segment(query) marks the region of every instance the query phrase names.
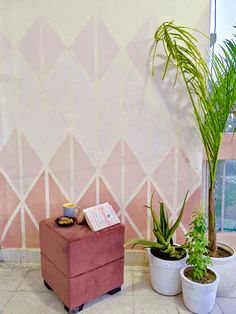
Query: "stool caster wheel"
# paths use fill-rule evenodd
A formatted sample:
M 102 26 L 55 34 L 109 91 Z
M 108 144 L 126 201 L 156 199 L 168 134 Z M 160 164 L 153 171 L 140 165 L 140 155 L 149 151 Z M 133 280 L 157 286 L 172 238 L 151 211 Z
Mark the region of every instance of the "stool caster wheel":
M 116 287 L 118 288 L 115 288 L 109 291 L 108 294 L 113 295 L 118 292 L 121 291 L 121 287 Z
M 82 311 L 84 304 L 81 305 L 75 308 L 69 309 L 71 308 L 69 308 L 65 305 L 64 304 L 64 309 L 70 314 L 75 314 L 80 311 Z
M 45 280 L 44 279 L 44 284 L 47 289 L 49 290 L 53 290 Z

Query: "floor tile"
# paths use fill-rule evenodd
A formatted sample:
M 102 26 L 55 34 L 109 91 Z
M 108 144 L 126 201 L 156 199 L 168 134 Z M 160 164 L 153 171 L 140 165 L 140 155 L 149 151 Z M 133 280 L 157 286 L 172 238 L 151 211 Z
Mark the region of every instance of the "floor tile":
M 158 293 L 154 291 L 151 286 L 150 277 L 149 273 L 145 273 L 141 271 L 134 271 L 133 274 L 133 285 L 134 295 L 137 296 L 144 296 L 149 295 L 154 296 Z
M 51 293 L 46 292 L 13 292 L 13 294 L 10 300 L 6 306 L 3 310 L 3 314 L 45 314 L 47 310 L 50 300 L 52 297 Z
M 122 314 L 127 313 L 131 314 L 134 313 L 133 300 L 133 296 L 128 296 L 120 294 L 113 295 L 111 296 L 106 294 L 99 298 L 87 304 L 85 304 L 83 312 L 85 313 L 92 314 Z
M 52 297 L 48 306 L 48 308 L 46 314 L 66 314 L 66 312 L 64 308 L 64 305 L 60 299 L 53 293 Z
M 41 271 L 38 269 L 32 269 L 34 270 L 29 270 L 29 271 L 24 278 L 18 287 L 17 290 L 22 291 L 35 291 L 48 292 L 47 288 L 44 286 L 43 281 L 41 274 Z
M 169 297 L 161 295 L 157 293 L 156 294 L 155 296 L 150 296 L 146 295 L 145 297 L 138 296 L 134 296 L 134 313 L 137 314 L 155 314 L 153 313 L 162 314 L 178 314 L 178 313 L 175 302 L 175 297 Z
M 236 312 L 236 298 L 217 298 L 217 302 L 220 308 L 224 314 L 235 314 Z
M 28 269 L 10 268 L 0 268 L 0 279 L 1 277 L 0 284 L 0 291 L 13 291 L 17 288 L 24 278 L 29 270 Z
M 11 297 L 13 292 L 7 291 L 0 291 L 0 314 L 2 310 L 5 306 L 6 306 Z
M 191 314 L 192 312 L 186 308 L 185 304 L 184 303 L 182 294 L 179 294 L 179 295 L 175 297 L 176 307 L 178 311 L 179 314 Z M 220 309 L 216 301 L 215 304 L 211 313 L 212 314 L 223 314 L 223 313 Z
M 131 271 L 125 271 L 124 276 L 124 284 L 122 286 L 122 295 L 133 295 L 133 272 Z

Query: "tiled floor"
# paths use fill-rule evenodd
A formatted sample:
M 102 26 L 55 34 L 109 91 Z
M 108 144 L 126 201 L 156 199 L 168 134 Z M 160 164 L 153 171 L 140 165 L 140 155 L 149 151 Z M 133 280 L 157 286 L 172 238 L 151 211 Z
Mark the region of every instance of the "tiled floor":
M 54 293 L 46 289 L 42 282 L 39 264 L 28 264 L 15 265 L 7 263 L 0 263 L 0 314 L 43 314 L 62 313 L 66 314 L 63 305 Z M 125 282 L 122 287 L 122 291 L 112 296 L 107 294 L 85 305 L 82 313 L 101 314 L 124 313 L 147 314 L 152 313 L 165 314 L 175 314 L 179 313 L 183 314 L 190 313 L 185 307 L 183 303 L 182 295 L 171 297 L 163 296 L 153 291 L 150 286 L 149 279 L 148 268 L 142 267 L 125 267 Z M 226 314 L 236 314 L 236 291 L 232 293 L 230 298 L 218 298 L 212 313 L 217 314 L 223 313 Z

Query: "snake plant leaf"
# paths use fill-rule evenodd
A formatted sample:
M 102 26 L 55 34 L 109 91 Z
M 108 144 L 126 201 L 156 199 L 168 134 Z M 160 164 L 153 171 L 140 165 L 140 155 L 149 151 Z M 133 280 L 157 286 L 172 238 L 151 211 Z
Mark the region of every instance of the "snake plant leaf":
M 150 204 L 149 206 L 145 206 L 145 207 L 150 209 L 152 217 L 153 222 L 153 226 L 155 230 L 159 231 L 161 234 L 162 230 L 161 232 L 161 226 L 160 221 L 153 207 L 153 202 L 154 192 L 153 192 L 151 197 Z
M 154 229 L 153 228 L 153 233 L 155 236 L 157 240 L 157 243 L 159 243 L 166 246 L 167 245 L 169 244 L 166 242 L 164 237 L 163 234 Z
M 141 244 L 139 245 L 144 245 L 145 247 L 162 249 L 166 246 L 156 242 L 143 239 L 134 239 L 132 240 L 131 240 L 127 242 L 126 242 L 125 246 L 132 245 L 133 248 L 136 245 Z
M 181 221 L 183 214 L 185 206 L 186 201 L 189 191 L 188 191 L 185 196 L 181 209 L 179 215 L 177 219 L 173 225 L 170 229 L 168 234 L 167 243 L 171 239 L 174 233 L 178 227 Z
M 160 205 L 160 220 L 162 233 L 164 238 L 166 239 L 168 235 L 169 231 L 168 216 L 166 213 L 165 208 L 165 206 L 163 202 L 161 202 Z

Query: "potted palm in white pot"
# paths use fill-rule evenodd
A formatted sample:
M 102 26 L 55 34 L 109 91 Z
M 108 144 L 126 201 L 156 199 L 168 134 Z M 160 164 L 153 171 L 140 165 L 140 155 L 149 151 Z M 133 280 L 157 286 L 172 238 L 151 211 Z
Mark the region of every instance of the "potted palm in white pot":
M 173 236 L 181 221 L 183 215 L 188 192 L 187 192 L 178 216 L 176 220 L 171 226 L 164 203 L 160 203 L 159 217 L 153 206 L 153 202 L 154 192 L 152 195 L 149 206 L 145 206 L 151 211 L 153 226 L 153 235 L 156 240 L 152 241 L 144 239 L 134 239 L 129 241 L 124 245 L 127 246 L 132 245 L 133 248 L 136 245 L 140 244 L 147 248 L 148 254 L 149 264 L 151 283 L 154 290 L 165 295 L 176 295 L 180 293 L 182 289 L 179 271 L 184 266 L 187 257 L 185 247 L 173 243 Z
M 196 121 L 199 136 L 203 144 L 207 160 L 207 166 L 209 175 L 208 190 L 208 202 L 207 206 L 208 214 L 208 228 L 209 254 L 212 258 L 213 264 L 221 273 L 222 278 L 218 290 L 218 295 L 222 296 L 227 295 L 232 286 L 231 275 L 229 271 L 229 267 L 234 267 L 235 261 L 235 253 L 233 249 L 225 245 L 216 242 L 215 213 L 215 199 L 214 195 L 217 165 L 218 165 L 219 154 L 227 121 L 229 115 L 234 109 L 236 97 L 236 45 L 233 39 L 225 41 L 221 49 L 221 55 L 212 54 L 211 71 L 209 69 L 197 46 L 198 42 L 193 33 L 201 33 L 196 30 L 183 26 L 176 26 L 173 21 L 163 23 L 156 31 L 154 36 L 153 55 L 153 65 L 152 70 L 154 75 L 157 48 L 161 42 L 164 47 L 164 58 L 165 66 L 163 76 L 164 80 L 171 64 L 171 71 L 176 70 L 175 81 L 180 79 L 184 82 L 185 89 L 190 101 Z M 161 59 L 163 62 L 163 54 Z
M 208 241 L 205 236 L 207 229 L 205 212 L 199 211 L 193 215 L 193 219 L 190 225 L 190 231 L 186 235 L 186 246 L 188 253 L 187 266 L 181 269 L 180 273 L 182 282 L 183 298 L 186 306 L 189 310 L 195 313 L 207 314 L 211 312 L 214 306 L 218 284 L 219 284 L 219 274 L 208 266 L 212 263 L 210 257 L 206 256 L 208 252 Z

